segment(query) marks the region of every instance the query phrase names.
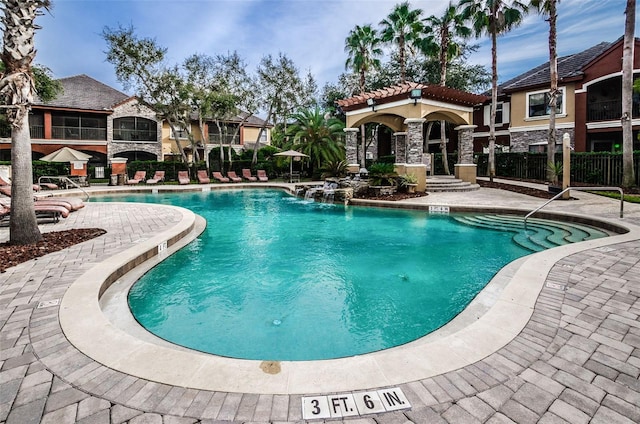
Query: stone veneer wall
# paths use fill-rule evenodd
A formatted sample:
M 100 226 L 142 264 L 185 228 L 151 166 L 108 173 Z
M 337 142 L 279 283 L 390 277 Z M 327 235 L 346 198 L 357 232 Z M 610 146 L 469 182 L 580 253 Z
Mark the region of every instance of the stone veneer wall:
M 395 161 L 397 163 L 406 163 L 406 140 L 407 132 L 398 132 L 393 134 L 395 147 L 394 149 Z
M 116 107 L 113 112 L 107 119 L 107 158 L 110 159 L 120 153 L 130 151 L 141 151 L 156 155 L 158 161 L 162 160 L 162 122 L 157 120 L 156 113 L 147 107 L 139 104 L 137 100 L 133 100 Z M 113 120 L 121 117 L 140 117 L 152 120 L 157 123 L 157 141 L 123 141 L 113 140 Z
M 347 164 L 351 165 L 358 164 L 358 160 L 357 156 L 358 146 L 357 148 L 359 129 L 357 128 L 344 128 L 343 130 L 345 133 L 345 140 L 346 158 Z
M 510 137 L 510 152 L 529 152 L 529 145 L 533 143 L 548 142 L 548 131 L 546 130 L 538 130 L 518 132 L 511 132 Z M 568 133 L 570 136 L 572 146 L 574 146 L 575 132 L 573 128 L 556 129 L 558 146 L 561 146 L 564 133 Z
M 404 121 L 407 126 L 407 141 L 406 164 L 422 164 L 423 148 L 423 138 L 422 127 L 425 119 L 407 119 Z

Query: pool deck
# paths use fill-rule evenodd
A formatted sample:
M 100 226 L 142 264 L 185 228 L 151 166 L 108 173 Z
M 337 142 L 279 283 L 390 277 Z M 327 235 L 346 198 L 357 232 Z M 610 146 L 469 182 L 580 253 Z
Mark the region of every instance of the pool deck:
M 155 205 L 91 203 L 58 223 L 41 225 L 42 231 L 95 227 L 107 229 L 104 236 L 11 268 L 0 276 L 0 423 L 302 423 L 302 396 L 341 393 L 356 380 L 365 385 L 351 391 L 393 386 L 401 388 L 411 405 L 410 409 L 343 419 L 349 424 L 382 423 L 526 423 L 530 422 L 569 423 L 640 423 L 640 205 L 624 204 L 624 219 L 619 219 L 619 202 L 588 193 L 571 192 L 575 200 L 553 202 L 545 210 L 590 216 L 632 228 L 631 232 L 602 242 L 577 244 L 570 248 L 543 252 L 533 264 L 544 273 L 538 295 L 511 290 L 510 296 L 531 302 L 527 319 L 508 341 L 495 343 L 495 348 L 474 361 L 431 376 L 425 369 L 438 370 L 438 364 L 419 357 L 407 368 L 399 354 L 396 374 L 391 367 L 385 372 L 389 383 L 382 386 L 366 386 L 367 376 L 359 375 L 359 363 L 354 361 L 350 375 L 323 380 L 328 369 L 306 378 L 307 391 L 233 391 L 226 391 L 158 381 L 152 375 L 181 374 L 190 364 L 142 354 L 150 379 L 118 370 L 125 359 L 118 356 L 120 349 L 110 341 L 90 357 L 82 353 L 100 344 L 107 331 L 94 332 L 73 316 L 80 326 L 61 323 L 73 308 L 70 288 L 83 289 L 76 281 L 100 280 L 99 272 L 108 273 L 145 252 L 145 248 L 178 233 L 186 233 L 198 225 L 192 214 L 178 208 Z M 471 193 L 438 193 L 406 202 L 440 206 L 479 206 L 531 210 L 545 201 L 509 192 L 483 188 Z M 196 370 L 208 382 L 231 383 L 235 370 L 211 371 L 201 367 Z M 434 362 L 453 363 L 469 346 L 451 344 Z M 442 342 L 459 328 L 432 338 Z M 503 316 L 504 327 L 512 326 L 512 315 Z M 0 228 L 0 241 L 8 238 L 8 228 Z M 503 332 L 502 325 L 496 324 L 495 333 Z M 235 376 L 243 384 L 252 379 Z M 522 311 L 511 311 L 520 318 Z M 98 363 L 93 356 L 103 355 Z M 193 186 L 180 189 L 202 189 Z

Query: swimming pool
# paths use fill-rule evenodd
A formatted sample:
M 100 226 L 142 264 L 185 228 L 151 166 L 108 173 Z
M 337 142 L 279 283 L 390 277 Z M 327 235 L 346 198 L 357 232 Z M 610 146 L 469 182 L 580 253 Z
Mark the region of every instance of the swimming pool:
M 306 202 L 272 190 L 234 190 L 205 193 L 161 194 L 129 196 L 125 200 L 178 204 L 206 217 L 209 226 L 198 240 L 166 260 L 145 275 L 131 290 L 129 302 L 136 319 L 151 332 L 174 343 L 218 355 L 249 359 L 274 360 L 300 360 L 323 359 L 357 355 L 407 343 L 441 327 L 463 309 L 502 266 L 531 251 L 512 241 L 514 232 L 460 225 L 453 215 L 430 215 L 424 212 L 347 207 Z

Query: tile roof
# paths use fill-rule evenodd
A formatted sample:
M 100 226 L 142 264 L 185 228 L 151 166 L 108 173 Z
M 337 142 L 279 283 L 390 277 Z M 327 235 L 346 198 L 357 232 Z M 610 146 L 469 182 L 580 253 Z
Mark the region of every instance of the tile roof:
M 408 94 L 414 89 L 421 89 L 423 99 L 428 99 L 437 100 L 458 105 L 465 105 L 472 106 L 484 102 L 487 96 L 473 94 L 467 92 L 433 84 L 423 84 L 412 82 L 406 82 L 397 85 L 357 95 L 350 98 L 339 100 L 335 103 L 345 111 L 355 110 L 367 105 L 367 99 L 374 99 L 378 105 L 391 102 L 408 99 Z
M 48 102 L 42 102 L 36 98 L 33 105 L 76 109 L 95 110 L 101 110 L 110 111 L 116 105 L 131 97 L 86 75 L 83 74 L 75 76 L 64 78 L 57 80 L 63 85 L 63 92 L 56 98 Z
M 558 58 L 558 77 L 559 81 L 576 78 L 581 76 L 584 67 L 614 45 L 617 41 L 612 43 L 608 42 L 602 42 L 588 49 L 578 53 Z M 549 61 L 522 74 L 515 77 L 499 86 L 499 94 L 507 92 L 517 91 L 524 88 L 550 84 L 550 78 Z

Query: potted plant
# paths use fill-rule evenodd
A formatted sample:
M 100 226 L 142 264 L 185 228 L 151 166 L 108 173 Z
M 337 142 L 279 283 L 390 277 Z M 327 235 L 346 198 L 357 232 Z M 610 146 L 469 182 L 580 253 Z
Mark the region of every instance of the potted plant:
M 548 162 L 547 169 L 552 178 L 548 187 L 549 193 L 556 194 L 560 193 L 562 190 L 562 186 L 559 181 L 562 175 L 563 171 L 563 164 L 560 162 Z
M 399 180 L 400 186 L 401 187 L 408 193 L 415 193 L 415 192 L 417 185 L 418 179 L 417 181 L 417 176 L 414 174 L 404 174 L 399 176 Z

